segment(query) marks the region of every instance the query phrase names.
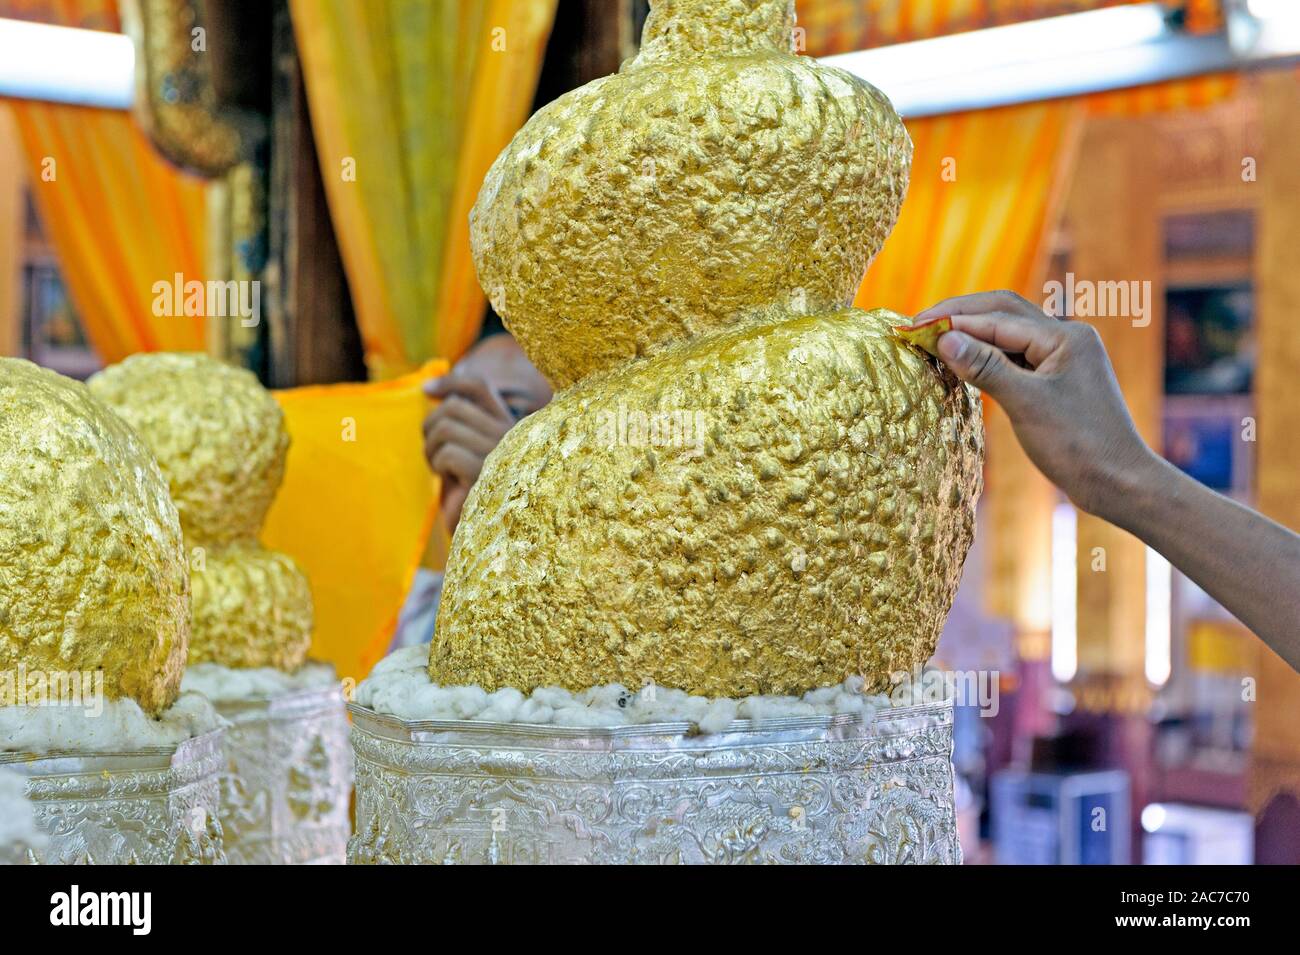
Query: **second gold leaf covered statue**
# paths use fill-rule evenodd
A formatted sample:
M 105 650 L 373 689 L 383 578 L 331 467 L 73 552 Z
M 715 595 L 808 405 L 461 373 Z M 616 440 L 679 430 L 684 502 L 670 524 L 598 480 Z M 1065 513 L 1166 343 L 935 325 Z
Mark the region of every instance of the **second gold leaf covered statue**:
M 292 672 L 305 660 L 311 642 L 312 602 L 308 581 L 289 556 L 263 549 L 257 537 L 282 480 L 289 441 L 278 404 L 251 372 L 232 367 L 200 354 L 138 354 L 90 378 L 88 388 L 137 430 L 157 457 L 178 510 L 190 557 L 193 598 L 193 625 L 189 648 L 189 663 L 212 662 L 235 668 L 266 667 Z

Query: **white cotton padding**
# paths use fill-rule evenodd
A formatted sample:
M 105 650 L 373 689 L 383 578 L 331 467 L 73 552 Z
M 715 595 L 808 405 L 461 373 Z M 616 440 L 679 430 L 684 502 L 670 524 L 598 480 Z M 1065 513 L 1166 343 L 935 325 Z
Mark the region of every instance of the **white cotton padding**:
M 183 693 L 157 720 L 149 716 L 132 699 L 97 700 L 91 705 L 0 706 L 0 751 L 33 753 L 38 755 L 59 752 L 79 753 L 118 752 L 162 746 L 172 746 L 229 724 L 216 711 L 207 698 L 196 693 Z
M 427 671 L 429 646 L 421 645 L 398 649 L 380 662 L 356 690 L 356 702 L 372 710 L 407 721 L 456 720 L 595 728 L 609 728 L 656 723 L 692 723 L 703 733 L 724 732 L 737 720 L 767 721 L 786 717 L 852 715 L 869 722 L 877 711 L 891 706 L 888 695 L 863 695 L 863 678 L 853 675 L 839 685 L 814 689 L 801 696 L 750 696 L 741 700 L 708 698 L 654 685 L 632 691 L 616 683 L 575 692 L 556 686 L 539 687 L 527 695 L 512 687 L 489 693 L 477 686 L 443 687 L 430 683 Z
M 291 673 L 268 667 L 237 669 L 210 662 L 194 664 L 187 667 L 181 685 L 182 691 L 196 692 L 217 703 L 269 700 L 296 692 L 325 688 L 339 684 L 333 665 L 310 660 Z

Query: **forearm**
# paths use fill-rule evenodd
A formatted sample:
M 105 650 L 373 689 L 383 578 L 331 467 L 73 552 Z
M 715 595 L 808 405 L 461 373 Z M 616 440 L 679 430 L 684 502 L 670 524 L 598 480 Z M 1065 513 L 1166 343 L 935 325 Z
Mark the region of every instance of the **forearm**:
M 1154 454 L 1149 463 L 1118 486 L 1102 516 L 1145 541 L 1224 606 L 1293 667 L 1300 671 L 1300 535 L 1210 490 Z

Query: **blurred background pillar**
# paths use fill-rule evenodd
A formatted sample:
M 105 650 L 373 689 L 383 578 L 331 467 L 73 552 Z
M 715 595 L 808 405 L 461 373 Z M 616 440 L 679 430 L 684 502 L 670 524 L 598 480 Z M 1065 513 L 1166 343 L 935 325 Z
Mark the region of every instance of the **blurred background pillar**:
M 1164 353 L 1163 241 L 1158 203 L 1160 170 L 1151 153 L 1152 134 L 1144 118 L 1090 118 L 1068 212 L 1074 244 L 1069 265 L 1077 283 L 1144 283 L 1146 315 L 1123 314 L 1091 319 L 1103 339 L 1139 432 L 1152 447 L 1160 451 Z M 1097 518 L 1080 513 L 1077 526 L 1077 625 L 1078 673 L 1074 683 L 1076 709 L 1068 724 L 1095 737 L 1103 765 L 1121 766 L 1131 772 L 1131 804 L 1136 810 L 1145 804 L 1150 790 L 1152 727 L 1146 716 L 1152 697 L 1145 677 L 1146 547 L 1136 538 Z M 1137 812 L 1130 821 L 1133 847 L 1140 845 Z
M 0 109 L 0 356 L 18 356 L 22 354 L 21 329 L 19 311 L 22 294 L 22 249 L 26 216 L 24 189 L 23 156 L 13 118 L 7 110 Z
M 1085 135 L 1084 161 L 1077 169 L 1070 218 L 1074 240 L 1071 268 L 1075 283 L 1151 282 L 1144 327 L 1130 314 L 1090 319 L 1103 339 L 1140 434 L 1158 452 L 1161 446 L 1161 413 L 1163 397 L 1163 248 L 1158 207 L 1158 169 L 1150 154 L 1150 133 L 1140 119 L 1093 119 Z M 1096 518 L 1080 514 L 1078 528 L 1078 634 L 1080 678 L 1102 677 L 1144 685 L 1145 547 L 1136 538 Z
M 1059 493 L 1032 463 L 1015 438 L 1009 418 L 995 402 L 986 402 L 986 487 L 982 502 L 989 533 L 984 611 L 996 618 L 1011 620 L 1014 630 L 1019 670 L 1015 684 L 1017 703 L 1014 710 L 1013 738 L 1026 741 L 1052 733 L 1055 724 L 1046 696 L 1051 687 L 1052 561 L 1052 520 Z M 1015 759 L 1028 759 L 1028 752 L 1015 752 Z
M 1300 199 L 1300 80 L 1292 70 L 1263 74 L 1260 85 L 1262 145 L 1257 186 L 1265 192 L 1260 201 L 1256 265 L 1258 361 L 1256 389 L 1258 432 L 1258 506 L 1265 514 L 1293 529 L 1300 529 L 1300 404 L 1296 399 L 1296 369 L 1300 367 L 1300 277 L 1297 256 L 1300 245 L 1300 217 L 1295 206 Z M 1257 862 L 1300 864 L 1300 676 L 1261 643 L 1259 653 L 1256 718 L 1249 797 L 1258 822 Z

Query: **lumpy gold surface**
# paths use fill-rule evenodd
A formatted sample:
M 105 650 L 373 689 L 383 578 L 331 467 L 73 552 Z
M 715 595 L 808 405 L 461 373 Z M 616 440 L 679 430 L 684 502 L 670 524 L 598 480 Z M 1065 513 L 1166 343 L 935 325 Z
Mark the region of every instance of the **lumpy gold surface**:
M 648 682 L 714 696 L 801 692 L 861 673 L 875 689 L 931 655 L 954 594 L 972 532 L 984 441 L 977 398 L 967 386 L 890 332 L 900 315 L 847 309 L 824 315 L 755 321 L 696 340 L 573 387 L 511 431 L 485 464 L 453 543 L 430 662 L 433 682 L 527 689 L 552 683 L 574 689 L 614 682 L 638 688 Z
M 515 427 L 488 460 L 466 504 L 449 559 L 428 672 L 435 683 L 517 687 L 657 684 L 712 696 L 799 693 L 860 673 L 875 690 L 932 655 L 970 544 L 982 456 L 982 424 L 975 394 L 925 353 L 893 335 L 902 316 L 844 308 L 896 219 L 907 181 L 912 146 L 898 116 L 878 90 L 846 73 L 791 54 L 794 9 L 788 0 L 653 0 L 641 53 L 617 73 L 564 96 L 535 115 L 492 166 L 471 217 L 471 238 L 481 284 L 531 359 L 561 391 L 549 406 Z
M 252 373 L 195 353 L 137 354 L 91 377 L 87 387 L 133 426 L 153 451 L 167 477 L 187 541 L 193 546 L 219 546 L 257 536 L 282 480 L 289 440 L 278 404 Z
M 193 585 L 193 628 L 188 657 L 193 662 L 213 662 L 232 667 L 273 667 L 290 671 L 302 663 L 310 646 L 313 615 L 311 593 L 306 579 L 289 556 L 267 551 L 258 542 L 261 526 L 282 480 L 289 441 L 279 406 L 253 374 L 200 354 L 138 354 L 90 378 L 89 388 L 138 431 L 157 457 L 179 511 L 189 555 Z
M 132 697 L 150 714 L 159 713 L 176 699 L 185 662 L 190 625 L 189 582 L 179 520 L 158 465 L 141 439 L 81 384 L 24 361 L 0 357 L 0 671 L 28 670 L 48 675 L 101 670 L 107 697 Z
M 243 542 L 206 554 L 205 567 L 193 573 L 193 630 L 202 637 L 192 643 L 189 658 L 190 663 L 215 662 L 230 667 L 272 667 L 286 671 L 296 670 L 305 659 L 310 646 L 312 598 L 308 582 L 293 560 L 285 554 L 269 551 L 254 542 Z
M 472 249 L 482 288 L 532 361 L 557 388 L 677 340 L 708 332 L 760 310 L 811 314 L 847 304 L 896 219 L 908 180 L 912 144 L 899 118 L 880 91 L 854 76 L 792 53 L 793 5 L 787 0 L 655 0 L 645 27 L 642 50 L 617 73 L 570 92 L 534 115 L 490 168 L 471 216 Z

